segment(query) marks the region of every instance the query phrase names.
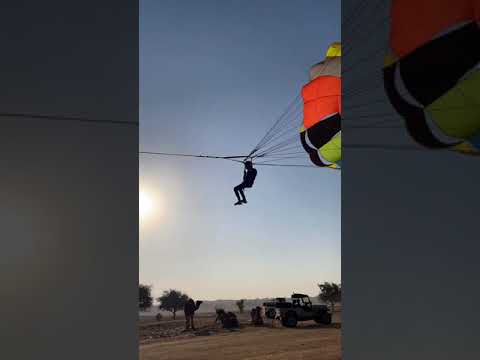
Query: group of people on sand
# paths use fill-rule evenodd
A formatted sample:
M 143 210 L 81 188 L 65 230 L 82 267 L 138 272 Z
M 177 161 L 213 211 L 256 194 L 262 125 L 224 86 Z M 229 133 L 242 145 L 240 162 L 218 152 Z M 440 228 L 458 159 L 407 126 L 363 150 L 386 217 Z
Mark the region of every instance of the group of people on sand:
M 217 309 L 216 312 L 217 316 L 215 320 L 215 325 L 218 321 L 219 322 L 221 323 L 223 328 L 226 329 L 232 329 L 239 328 L 240 325 L 237 317 L 234 313 L 230 311 L 228 312 L 223 309 Z
M 199 308 L 203 301 L 194 301 L 191 297 L 184 303 L 185 325 L 185 331 L 192 330 L 196 330 L 194 323 L 194 314 Z M 217 309 L 217 316 L 215 320 L 216 324 L 219 320 L 225 328 L 232 328 L 239 327 L 239 323 L 237 317 L 231 312 L 226 312 L 222 309 Z M 259 326 L 264 324 L 262 313 L 262 308 L 259 306 L 251 309 L 250 315 L 251 317 L 251 323 L 256 326 Z
M 259 306 L 258 306 L 254 308 L 253 307 L 250 313 L 251 317 L 251 320 L 252 324 L 256 326 L 263 325 L 264 321 L 263 323 L 262 308 Z

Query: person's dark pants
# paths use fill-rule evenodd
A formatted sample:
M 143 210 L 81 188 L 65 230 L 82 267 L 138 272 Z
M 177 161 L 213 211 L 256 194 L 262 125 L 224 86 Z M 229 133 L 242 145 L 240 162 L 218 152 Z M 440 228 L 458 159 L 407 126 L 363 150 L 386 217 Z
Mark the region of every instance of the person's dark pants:
M 191 328 L 192 330 L 196 330 L 195 329 L 193 321 L 194 314 L 185 314 L 186 324 L 186 330 L 189 330 Z
M 234 191 L 238 201 L 246 201 L 245 195 L 243 190 L 246 188 L 247 188 L 251 187 L 246 185 L 243 181 L 242 183 L 234 187 Z

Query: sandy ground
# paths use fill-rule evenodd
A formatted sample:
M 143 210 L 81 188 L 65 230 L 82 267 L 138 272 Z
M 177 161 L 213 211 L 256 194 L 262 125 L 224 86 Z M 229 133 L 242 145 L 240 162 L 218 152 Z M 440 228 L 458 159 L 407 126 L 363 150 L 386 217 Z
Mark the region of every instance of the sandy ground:
M 272 324 L 270 320 L 262 327 L 251 326 L 246 315 L 240 316 L 241 328 L 235 331 L 224 330 L 219 326 L 213 325 L 214 315 L 203 315 L 196 317 L 196 331 L 184 332 L 184 319 L 164 320 L 160 322 L 144 320 L 139 323 L 140 360 L 221 360 L 277 359 L 282 360 L 336 360 L 341 359 L 341 318 L 340 313 L 335 313 L 332 326 L 319 325 L 314 322 L 301 322 L 298 327 L 293 329 L 285 328 L 278 324 Z

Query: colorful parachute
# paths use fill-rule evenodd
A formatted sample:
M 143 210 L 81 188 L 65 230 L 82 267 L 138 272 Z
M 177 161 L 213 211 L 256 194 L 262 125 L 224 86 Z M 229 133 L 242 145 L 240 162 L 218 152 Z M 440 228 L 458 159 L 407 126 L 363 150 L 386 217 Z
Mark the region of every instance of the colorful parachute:
M 309 155 L 311 160 L 315 165 L 323 167 L 338 168 L 341 166 L 341 66 L 341 43 L 337 42 L 330 45 L 326 53 L 326 58 L 321 62 L 313 66 L 310 71 L 310 82 L 305 85 L 302 90 L 303 104 L 303 125 L 300 131 L 300 135 L 302 146 Z
M 407 129 L 414 140 L 428 148 L 444 148 L 470 154 L 480 154 L 480 0 L 392 0 L 390 19 L 390 49 L 385 61 L 384 72 L 384 83 L 386 92 L 393 107 L 405 119 Z

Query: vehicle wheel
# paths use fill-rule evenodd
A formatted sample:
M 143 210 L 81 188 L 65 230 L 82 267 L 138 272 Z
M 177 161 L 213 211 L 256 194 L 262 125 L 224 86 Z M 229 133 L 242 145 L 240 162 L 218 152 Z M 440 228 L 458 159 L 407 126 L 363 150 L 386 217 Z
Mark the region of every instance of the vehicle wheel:
M 298 322 L 296 314 L 292 312 L 288 312 L 290 313 L 287 313 L 285 318 L 283 319 L 282 320 L 282 325 L 286 327 L 290 327 L 292 328 L 297 326 L 297 322 Z
M 331 314 L 327 313 L 325 313 L 321 315 L 321 316 L 314 319 L 316 323 L 322 324 L 329 325 L 332 323 L 332 318 Z

